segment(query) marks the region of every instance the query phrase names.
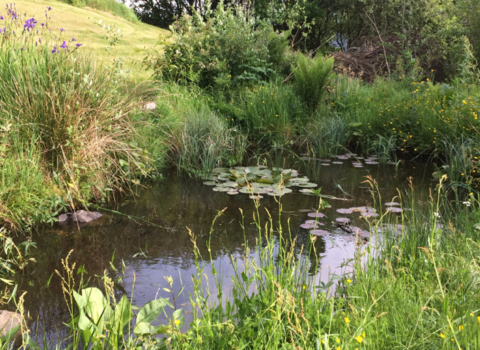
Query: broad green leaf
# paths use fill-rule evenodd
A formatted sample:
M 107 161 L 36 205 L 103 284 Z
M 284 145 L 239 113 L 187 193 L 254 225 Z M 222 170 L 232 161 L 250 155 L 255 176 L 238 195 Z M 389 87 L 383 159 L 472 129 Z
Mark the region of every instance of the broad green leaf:
M 149 302 L 142 308 L 138 314 L 137 319 L 137 324 L 144 322 L 150 323 L 151 322 L 158 318 L 163 311 L 165 306 L 173 307 L 169 300 L 164 298 L 160 298 Z

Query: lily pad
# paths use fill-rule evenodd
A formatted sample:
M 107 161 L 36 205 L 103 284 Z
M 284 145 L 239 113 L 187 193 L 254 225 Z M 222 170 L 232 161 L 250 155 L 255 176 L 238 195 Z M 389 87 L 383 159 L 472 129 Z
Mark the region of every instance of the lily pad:
M 315 229 L 310 231 L 310 234 L 317 236 L 328 236 L 330 233 L 328 231 L 317 229 Z
M 389 202 L 385 203 L 385 206 L 400 206 L 400 203 L 396 202 Z
M 392 206 L 392 207 L 387 208 L 387 212 L 396 213 L 401 213 L 404 211 L 401 208 L 395 207 Z
M 338 164 L 336 165 L 341 164 L 342 164 L 344 163 L 339 161 L 335 161 L 331 163 L 334 164 Z
M 214 181 L 207 181 L 202 184 L 209 186 L 214 186 L 218 184 Z
M 301 228 L 306 229 L 315 229 L 319 227 L 320 225 L 321 224 L 317 223 L 313 222 L 315 223 L 304 223 L 300 225 Z
M 337 209 L 336 211 L 341 214 L 352 214 L 353 212 L 353 210 L 349 208 L 339 208 L 341 209 Z
M 314 188 L 318 186 L 317 184 L 313 183 L 301 183 L 297 184 L 298 187 L 307 188 Z
M 376 161 L 365 161 L 365 164 L 372 165 L 377 165 L 380 163 Z
M 325 225 L 317 220 L 306 220 L 305 223 L 307 224 L 316 223 L 320 225 Z
M 263 199 L 264 197 L 260 195 L 250 195 L 249 198 L 254 200 Z
M 322 218 L 326 217 L 326 215 L 322 213 L 318 212 L 313 212 L 306 215 L 309 217 L 318 218 Z
M 350 223 L 350 219 L 341 217 L 339 217 L 335 219 L 336 222 L 344 224 L 348 224 Z

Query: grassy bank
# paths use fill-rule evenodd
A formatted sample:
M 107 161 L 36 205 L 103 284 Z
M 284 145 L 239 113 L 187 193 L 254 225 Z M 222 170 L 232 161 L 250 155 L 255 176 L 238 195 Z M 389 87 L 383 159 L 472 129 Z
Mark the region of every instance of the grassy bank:
M 91 6 L 86 2 L 87 7 L 76 7 L 64 2 L 55 2 L 42 0 L 36 1 L 21 0 L 15 3 L 19 13 L 26 13 L 28 18 L 35 17 L 39 23 L 44 21 L 44 12 L 47 7 L 52 7 L 48 14 L 49 20 L 49 28 L 58 33 L 63 28 L 65 38 L 75 37 L 80 42 L 84 44 L 83 49 L 95 55 L 99 61 L 109 65 L 113 65 L 113 58 L 124 58 L 124 69 L 132 69 L 132 77 L 137 82 L 147 79 L 151 75 L 141 65 L 146 54 L 163 38 L 169 35 L 168 31 L 120 16 L 107 8 Z M 111 2 L 122 7 L 126 7 L 112 0 Z M 113 46 L 111 42 L 115 41 L 115 36 L 119 39 Z M 110 1 L 103 1 L 108 5 Z

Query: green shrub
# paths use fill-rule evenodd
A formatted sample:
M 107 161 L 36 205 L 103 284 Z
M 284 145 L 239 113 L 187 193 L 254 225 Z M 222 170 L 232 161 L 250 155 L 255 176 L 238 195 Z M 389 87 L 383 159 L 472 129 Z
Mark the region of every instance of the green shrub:
M 214 86 L 221 87 L 232 84 L 256 83 L 267 79 L 282 60 L 287 41 L 287 35 L 281 35 L 273 33 L 271 26 L 263 22 L 258 21 L 241 7 L 227 8 L 221 2 L 211 14 L 207 14 L 207 21 L 203 21 L 199 14 L 192 16 L 184 15 L 171 27 L 173 40 L 164 42 L 164 53 L 159 57 L 153 57 L 150 63 L 155 72 L 154 77 L 197 84 L 201 87 Z
M 310 111 L 313 112 L 321 101 L 324 93 L 330 80 L 332 73 L 334 60 L 333 58 L 325 59 L 321 56 L 318 56 L 314 59 L 310 60 L 302 54 L 300 54 L 297 62 L 297 66 L 294 70 L 294 87 L 297 93 L 302 99 Z

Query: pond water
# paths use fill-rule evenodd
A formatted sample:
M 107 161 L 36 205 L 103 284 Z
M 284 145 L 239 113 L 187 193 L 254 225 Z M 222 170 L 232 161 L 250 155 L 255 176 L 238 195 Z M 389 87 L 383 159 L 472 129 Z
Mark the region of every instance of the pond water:
M 209 238 L 212 222 L 218 211 L 227 208 L 215 225 L 211 240 L 211 252 L 214 264 L 222 276 L 223 290 L 228 293 L 231 286 L 230 276 L 234 273 L 229 256 L 239 258 L 244 252 L 245 239 L 253 246 L 257 237 L 257 232 L 251 215 L 255 209 L 254 202 L 245 194 L 231 196 L 225 193 L 215 192 L 201 180 L 173 176 L 168 176 L 148 187 L 137 188 L 136 195 L 125 199 L 116 206 L 117 211 L 140 219 L 134 220 L 107 212 L 99 220 L 80 228 L 73 226 L 51 226 L 40 228 L 33 238 L 38 245 L 33 255 L 37 262 L 34 269 L 20 278 L 20 290 L 27 291 L 25 307 L 33 319 L 32 328 L 43 327 L 51 340 L 67 335 L 62 323 L 68 320 L 69 316 L 58 276 L 53 276 L 48 287 L 48 282 L 54 270 L 62 271 L 61 260 L 73 249 L 70 261 L 76 262 L 76 267 L 83 266 L 90 277 L 102 276 L 106 269 L 110 277 L 123 277 L 116 286 L 118 295 L 125 293 L 130 296 L 135 278 L 134 304 L 140 306 L 157 297 L 171 297 L 163 288 L 169 286 L 163 276 L 172 276 L 174 280 L 174 289 L 177 293 L 182 285 L 186 288 L 177 303 L 182 304 L 188 303 L 188 293 L 193 291 L 191 276 L 195 273 L 193 246 L 187 227 L 196 235 L 198 247 L 206 265 L 204 273 L 210 277 L 211 287 L 215 288 L 211 274 L 206 243 Z M 353 168 L 350 160 L 342 160 L 342 164 L 323 165 L 315 174 L 305 168 L 298 169 L 301 175 L 309 173 L 310 180 L 322 187 L 322 193 L 349 200 L 327 200 L 332 207 L 322 211 L 327 217 L 319 220 L 325 224 L 319 228 L 330 232 L 329 237 L 318 237 L 315 243 L 319 263 L 310 267 L 311 275 L 326 282 L 332 275 L 342 273 L 340 265 L 352 257 L 357 245 L 348 238 L 352 236 L 337 226 L 335 219 L 339 217 L 349 217 L 353 225 L 367 230 L 366 222 L 356 213 L 348 215 L 338 213 L 336 209 L 372 205 L 372 197 L 367 184 L 363 183 L 368 174 L 378 182 L 383 201 L 387 202 L 398 195 L 397 188 L 404 192 L 408 187 L 408 178 L 412 177 L 416 193 L 428 196 L 428 189 L 434 185 L 431 181 L 432 168 L 421 164 L 402 162 L 398 168 L 393 165 L 366 165 L 362 168 Z M 296 190 L 280 199 L 283 207 L 282 222 L 284 233 L 297 237 L 297 249 L 309 239 L 309 230 L 300 228 L 300 224 L 311 218 L 307 216 L 317 208 L 318 198 L 300 193 Z M 267 218 L 265 207 L 271 212 L 275 222 L 278 218 L 279 205 L 273 197 L 265 196 L 260 202 L 261 220 L 265 223 Z M 239 209 L 243 210 L 245 217 L 245 235 L 240 226 L 241 216 Z

